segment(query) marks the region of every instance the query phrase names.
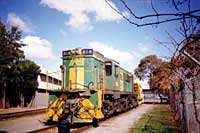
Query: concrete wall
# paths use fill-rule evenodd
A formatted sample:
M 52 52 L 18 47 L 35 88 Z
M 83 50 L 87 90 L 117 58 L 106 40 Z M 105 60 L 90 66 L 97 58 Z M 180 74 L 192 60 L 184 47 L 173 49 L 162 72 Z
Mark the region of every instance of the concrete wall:
M 35 96 L 34 101 L 32 105 L 32 107 L 48 107 L 48 91 L 47 94 L 45 90 L 37 89 L 35 93 Z
M 185 108 L 186 114 L 185 112 L 186 117 L 186 121 L 187 127 L 189 133 L 200 133 L 200 74 L 198 77 L 191 79 L 185 82 L 184 97 L 185 95 L 184 101 L 185 99 Z
M 171 91 L 171 97 L 172 101 L 174 101 L 171 105 L 172 108 L 174 113 L 175 113 L 175 118 L 180 128 L 180 132 L 187 133 L 200 133 L 200 74 L 199 76 L 191 78 L 183 82 L 177 83 L 177 85 Z

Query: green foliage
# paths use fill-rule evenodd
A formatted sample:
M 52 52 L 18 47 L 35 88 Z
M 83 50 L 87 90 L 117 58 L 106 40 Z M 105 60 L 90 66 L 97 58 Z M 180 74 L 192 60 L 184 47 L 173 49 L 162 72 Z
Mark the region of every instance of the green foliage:
M 152 76 L 154 70 L 159 67 L 162 61 L 159 59 L 158 59 L 156 55 L 150 55 L 145 57 L 140 61 L 140 65 L 139 63 L 138 68 L 135 69 L 135 74 L 138 78 L 143 79 L 151 77 L 151 74 Z
M 146 79 L 150 81 L 149 82 L 150 89 L 155 90 L 165 95 L 169 95 L 169 90 L 176 80 L 175 79 L 179 77 L 180 79 L 180 75 L 176 76 L 180 73 L 188 78 L 198 74 L 200 73 L 200 66 L 195 63 L 191 58 L 183 54 L 179 54 L 179 55 L 175 57 L 172 61 L 168 62 L 167 61 L 163 61 L 160 59 L 155 55 L 150 55 L 143 58 L 138 66 L 135 70 L 135 74 L 138 78 L 142 79 Z M 196 34 L 192 35 L 192 37 L 187 40 L 186 38 L 184 48 L 182 48 L 182 52 L 183 50 L 188 53 L 199 62 L 200 62 L 200 55 L 199 57 L 200 49 L 200 29 Z
M 24 58 L 24 54 L 22 50 L 19 49 L 23 46 L 25 45 L 21 43 L 20 44 L 21 32 L 17 30 L 19 29 L 16 27 L 12 27 L 10 31 L 6 31 L 5 25 L 0 21 L 0 43 L 1 45 L 0 50 L 1 54 L 0 52 L 0 58 L 2 62 L 0 63 L 15 63 L 13 62 L 19 59 Z
M 158 132 L 167 133 L 174 133 L 178 131 L 174 128 L 168 126 L 172 125 L 170 118 L 173 115 L 170 112 L 169 107 L 166 105 L 159 105 L 161 106 L 157 106 L 150 111 L 145 114 L 140 120 L 130 131 L 130 133 L 160 133 Z
M 4 24 L 0 21 L 0 83 L 5 83 L 8 79 L 3 75 L 7 75 L 7 77 L 12 75 L 12 72 L 14 68 L 17 61 L 24 58 L 24 54 L 22 50 L 20 48 L 25 45 L 21 43 L 20 42 L 21 33 L 22 32 L 18 31 L 17 27 L 12 27 L 10 31 L 6 31 L 6 28 Z M 9 81 L 10 79 L 12 77 L 9 77 Z
M 16 74 L 16 79 L 14 80 L 18 82 L 15 83 L 15 85 L 19 85 L 14 88 L 16 89 L 18 93 L 18 97 L 20 97 L 22 101 L 21 102 L 21 106 L 27 106 L 31 100 L 31 99 L 34 95 L 36 88 L 38 87 L 37 78 L 40 72 L 40 68 L 33 62 L 29 60 L 20 60 L 17 64 L 16 70 L 17 68 L 19 72 L 20 73 Z
M 24 44 L 20 41 L 21 37 L 21 32 L 20 30 L 19 32 L 17 27 L 12 27 L 10 28 L 12 29 L 7 31 L 5 26 L 1 20 L 0 21 L 0 89 L 0 98 L 2 98 L 3 107 L 10 106 L 16 106 L 22 103 L 23 102 L 24 104 L 25 95 L 29 96 L 28 92 L 32 92 L 33 88 L 37 88 L 37 77 L 40 72 L 40 70 L 38 66 L 33 62 L 28 60 L 24 60 L 25 56 L 24 57 L 24 53 L 21 49 L 21 48 L 26 45 Z
M 155 55 L 150 55 L 146 57 L 145 57 L 141 60 L 139 66 L 138 64 L 138 68 L 135 69 L 135 74 L 138 78 L 143 79 L 149 79 L 149 81 L 150 89 L 155 90 L 165 95 L 169 95 L 170 83 L 172 82 L 169 79 L 169 77 L 171 73 L 171 67 L 169 62 L 162 61 L 161 59 L 157 58 L 157 56 Z
M 38 66 L 33 62 L 29 60 L 21 60 L 23 61 L 19 61 L 18 64 L 18 68 L 20 72 L 20 76 L 24 79 L 20 81 L 23 83 L 20 83 L 24 86 L 21 88 L 36 88 L 37 86 L 37 78 L 40 72 L 40 70 L 39 66 Z
M 13 88 L 9 88 L 10 82 L 11 84 L 14 80 L 15 79 L 13 75 L 14 75 L 16 66 L 16 62 L 24 58 L 24 54 L 22 50 L 20 48 L 25 45 L 21 43 L 20 44 L 21 33 L 22 32 L 18 31 L 17 27 L 11 27 L 11 31 L 7 31 L 5 26 L 1 20 L 0 21 L 0 89 L 0 97 L 2 97 L 2 100 L 3 108 L 6 108 L 6 101 L 8 100 L 7 96 L 9 92 L 13 92 L 14 94 L 15 90 Z

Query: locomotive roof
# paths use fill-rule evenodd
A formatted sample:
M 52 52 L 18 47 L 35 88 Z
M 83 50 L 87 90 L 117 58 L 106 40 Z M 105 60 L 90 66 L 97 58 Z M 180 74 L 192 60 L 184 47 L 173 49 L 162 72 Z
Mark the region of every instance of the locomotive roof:
M 83 55 L 87 57 L 88 56 L 90 56 L 91 58 L 91 56 L 97 59 L 98 60 L 103 61 L 101 62 L 105 62 L 109 61 L 116 65 L 120 67 L 120 69 L 121 69 L 126 72 L 132 75 L 133 75 L 133 74 L 120 66 L 120 63 L 112 59 L 106 57 L 101 53 L 97 51 L 95 51 L 92 49 L 93 50 L 93 54 L 91 55 Z M 76 50 L 81 50 L 85 48 L 83 48 L 73 48 Z

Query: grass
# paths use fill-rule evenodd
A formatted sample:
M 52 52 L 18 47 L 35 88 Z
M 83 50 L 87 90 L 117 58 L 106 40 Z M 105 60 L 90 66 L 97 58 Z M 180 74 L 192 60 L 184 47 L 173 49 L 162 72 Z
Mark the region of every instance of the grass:
M 168 106 L 166 105 L 158 105 L 144 115 L 135 126 L 131 128 L 130 133 L 174 133 L 178 131 L 176 129 L 169 126 L 173 124 L 170 118 L 172 118 L 172 114 L 171 114 Z

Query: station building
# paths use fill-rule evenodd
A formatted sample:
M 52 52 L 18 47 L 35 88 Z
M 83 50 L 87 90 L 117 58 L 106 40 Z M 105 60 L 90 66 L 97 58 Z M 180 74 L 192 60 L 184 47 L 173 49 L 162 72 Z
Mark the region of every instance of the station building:
M 29 91 L 26 94 L 26 98 L 24 98 L 24 105 L 19 105 L 21 104 L 19 100 L 20 99 L 12 99 L 13 101 L 16 100 L 18 103 L 16 105 L 12 106 L 6 103 L 7 104 L 7 108 L 14 107 L 22 107 L 20 106 L 27 107 L 32 107 L 37 108 L 44 107 L 44 108 L 48 106 L 48 97 L 49 91 L 54 90 L 60 90 L 61 88 L 61 72 L 59 71 L 56 72 L 52 71 L 49 70 L 40 65 L 39 66 L 41 71 L 37 78 L 38 87 L 36 88 L 28 88 Z M 3 105 L 1 97 L 0 100 L 0 109 L 3 108 Z M 6 102 L 8 102 L 7 100 Z
M 39 75 L 38 76 L 38 80 L 37 78 L 38 84 L 38 88 L 36 89 L 35 96 L 33 100 L 33 102 L 31 106 L 32 107 L 47 107 L 48 105 L 48 92 L 52 90 L 60 90 L 61 88 L 61 73 L 60 71 L 54 72 L 47 69 L 41 66 L 40 65 L 40 69 L 41 71 Z

